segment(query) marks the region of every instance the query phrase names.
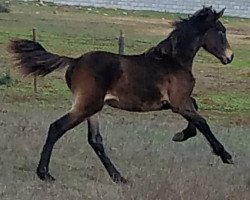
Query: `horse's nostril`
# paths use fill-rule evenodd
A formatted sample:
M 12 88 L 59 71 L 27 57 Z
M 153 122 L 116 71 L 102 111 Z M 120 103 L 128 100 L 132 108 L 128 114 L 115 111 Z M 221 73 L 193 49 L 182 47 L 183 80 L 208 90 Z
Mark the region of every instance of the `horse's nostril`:
M 231 58 L 226 58 L 226 64 L 232 63 L 230 62 L 232 61 Z
M 231 63 L 234 58 L 234 54 L 232 54 L 231 57 Z

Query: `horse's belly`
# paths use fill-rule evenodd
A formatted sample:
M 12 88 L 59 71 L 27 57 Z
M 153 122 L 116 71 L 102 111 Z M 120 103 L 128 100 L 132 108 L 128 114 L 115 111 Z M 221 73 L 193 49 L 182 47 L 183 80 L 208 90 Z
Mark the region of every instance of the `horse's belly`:
M 136 98 L 127 98 L 116 96 L 109 94 L 107 94 L 104 99 L 105 103 L 106 104 L 112 107 L 117 108 L 128 111 L 137 112 L 144 112 L 161 110 L 170 108 L 169 103 L 170 102 L 158 100 L 152 101 L 143 101 L 139 100 Z

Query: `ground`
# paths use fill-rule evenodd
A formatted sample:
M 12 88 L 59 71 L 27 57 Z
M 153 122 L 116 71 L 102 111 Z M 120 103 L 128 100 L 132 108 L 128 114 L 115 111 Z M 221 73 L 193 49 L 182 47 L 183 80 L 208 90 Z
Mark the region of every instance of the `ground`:
M 107 107 L 100 113 L 101 129 L 108 153 L 123 175 L 130 180 L 130 185 L 117 185 L 112 182 L 95 154 L 88 144 L 86 138 L 86 123 L 79 126 L 67 134 L 56 144 L 51 161 L 51 172 L 56 178 L 56 182 L 52 184 L 42 182 L 37 178 L 35 173 L 40 151 L 46 137 L 49 124 L 71 108 L 71 97 L 64 80 L 64 70 L 55 72 L 47 77 L 38 79 L 38 94 L 33 92 L 33 77 L 24 78 L 11 68 L 13 62 L 6 50 L 7 43 L 12 38 L 31 38 L 31 31 L 34 26 L 37 30 L 37 40 L 43 44 L 49 51 L 70 56 L 76 56 L 92 50 L 105 50 L 117 53 L 117 45 L 120 28 L 125 32 L 126 48 L 126 54 L 140 53 L 156 44 L 171 31 L 171 22 L 184 15 L 154 12 L 129 11 L 119 10 L 53 6 L 54 5 L 40 6 L 29 3 L 19 4 L 11 2 L 11 13 L 0 13 L 0 47 L 1 51 L 0 60 L 0 111 L 0 199 L 6 200 L 49 199 L 71 200 L 75 199 L 134 200 L 179 200 L 199 200 L 203 199 L 214 200 L 248 200 L 250 195 L 250 144 L 250 56 L 250 20 L 246 19 L 223 17 L 222 22 L 226 25 L 229 40 L 236 57 L 231 65 L 224 66 L 216 59 L 202 50 L 196 58 L 194 66 L 194 75 L 196 79 L 196 87 L 194 93 L 200 107 L 200 113 L 207 118 L 208 122 L 216 136 L 233 156 L 235 165 L 224 165 L 220 159 L 211 153 L 211 149 L 201 134 L 183 143 L 175 143 L 171 141 L 172 136 L 186 126 L 185 120 L 169 111 L 139 114 L 121 111 Z M 5 85 L 6 74 L 10 74 L 10 81 Z

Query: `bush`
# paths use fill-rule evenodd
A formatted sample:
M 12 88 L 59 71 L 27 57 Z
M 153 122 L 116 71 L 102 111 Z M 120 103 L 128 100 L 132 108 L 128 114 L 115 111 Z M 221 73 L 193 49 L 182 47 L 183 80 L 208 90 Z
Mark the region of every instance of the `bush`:
M 5 73 L 1 75 L 0 76 L 0 86 L 3 85 L 9 86 L 13 85 L 16 81 L 12 79 L 10 75 Z
M 0 4 L 0 13 L 10 13 L 10 9 L 9 8 L 5 6 Z

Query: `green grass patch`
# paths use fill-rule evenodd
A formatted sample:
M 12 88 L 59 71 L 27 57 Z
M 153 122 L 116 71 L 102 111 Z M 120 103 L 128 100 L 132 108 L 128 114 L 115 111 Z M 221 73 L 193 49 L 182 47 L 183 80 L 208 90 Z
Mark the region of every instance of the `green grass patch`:
M 225 112 L 249 112 L 250 110 L 250 103 L 249 98 L 250 100 L 250 94 L 238 94 L 234 92 L 232 93 L 213 93 L 204 95 L 200 97 L 198 97 L 201 109 L 206 110 L 215 110 Z
M 234 50 L 235 58 L 233 62 L 232 61 L 232 65 L 235 67 L 242 68 L 250 68 L 250 50 L 249 45 L 246 45 L 245 47 L 242 45 L 234 45 Z

